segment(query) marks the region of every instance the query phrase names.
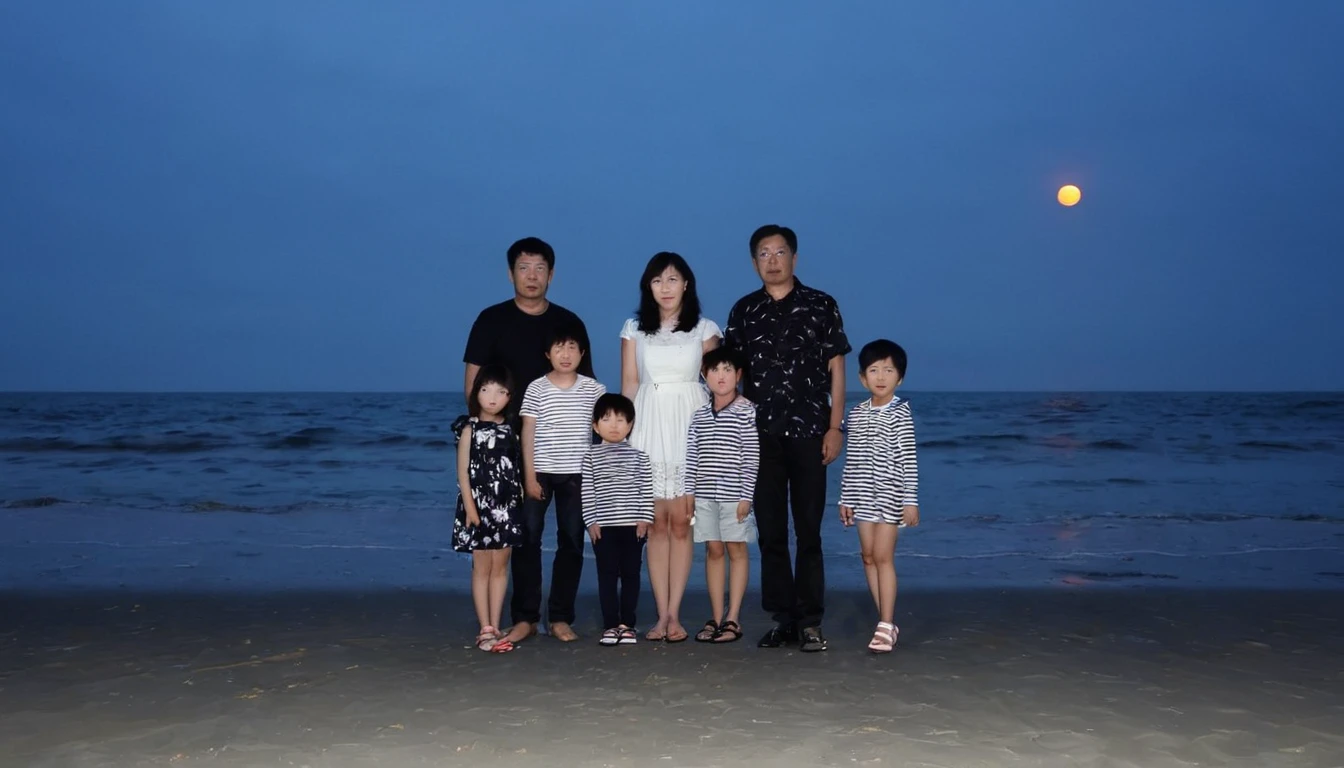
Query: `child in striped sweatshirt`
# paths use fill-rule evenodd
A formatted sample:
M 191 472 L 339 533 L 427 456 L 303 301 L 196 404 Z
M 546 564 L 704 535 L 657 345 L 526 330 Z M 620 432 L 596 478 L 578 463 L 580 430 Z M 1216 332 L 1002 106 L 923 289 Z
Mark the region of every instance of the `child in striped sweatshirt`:
M 605 629 L 598 641 L 602 646 L 628 645 L 637 643 L 636 613 L 641 577 L 642 553 L 648 530 L 654 519 L 653 473 L 649 456 L 629 444 L 628 439 L 635 417 L 634 405 L 627 397 L 609 392 L 598 398 L 592 413 L 593 429 L 603 441 L 586 452 L 581 464 L 582 486 L 581 495 L 583 520 L 592 541 L 598 574 L 599 597 Z
M 738 641 L 742 636 L 739 615 L 749 576 L 748 543 L 757 537 L 752 503 L 759 467 L 759 438 L 754 405 L 737 393 L 743 370 L 741 355 L 731 348 L 717 347 L 702 356 L 702 374 L 712 394 L 712 400 L 693 413 L 688 432 L 683 491 L 694 505 L 693 539 L 706 545 L 706 578 L 713 615 L 696 635 L 696 641 L 719 643 Z M 726 616 L 724 612 L 725 550 L 729 560 L 729 601 Z
M 881 338 L 864 346 L 859 355 L 860 380 L 872 396 L 852 409 L 846 421 L 846 460 L 843 472 L 839 507 L 842 523 L 847 527 L 858 523 L 862 558 L 869 587 L 879 613 L 879 623 L 867 648 L 876 654 L 892 651 L 899 631 L 893 622 L 897 585 L 894 557 L 899 527 L 919 525 L 918 476 L 914 427 L 909 402 L 894 396 L 907 371 L 907 354 L 898 344 Z

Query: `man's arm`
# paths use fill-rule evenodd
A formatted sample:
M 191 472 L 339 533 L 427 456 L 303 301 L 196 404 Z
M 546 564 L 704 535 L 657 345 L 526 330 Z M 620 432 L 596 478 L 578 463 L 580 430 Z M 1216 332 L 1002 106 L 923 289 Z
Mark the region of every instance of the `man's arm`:
M 465 366 L 463 391 L 468 404 L 471 400 L 474 381 L 479 369 L 490 360 L 493 346 L 492 333 L 488 322 L 485 317 L 485 311 L 482 311 L 474 322 L 470 331 L 463 356 Z
M 592 349 L 586 328 L 581 319 L 577 323 L 582 337 L 582 346 L 590 351 L 581 358 L 577 371 L 581 374 L 592 378 L 596 378 L 594 371 Z
M 477 364 L 468 362 L 465 367 L 464 390 L 466 402 L 470 405 L 474 392 L 473 393 L 475 379 L 480 370 L 481 366 Z
M 838 457 L 843 446 L 843 435 L 841 428 L 844 419 L 845 399 L 845 370 L 844 355 L 836 355 L 830 359 L 828 366 L 831 381 L 830 392 L 830 411 L 828 428 L 823 438 L 822 454 L 824 464 L 830 464 Z

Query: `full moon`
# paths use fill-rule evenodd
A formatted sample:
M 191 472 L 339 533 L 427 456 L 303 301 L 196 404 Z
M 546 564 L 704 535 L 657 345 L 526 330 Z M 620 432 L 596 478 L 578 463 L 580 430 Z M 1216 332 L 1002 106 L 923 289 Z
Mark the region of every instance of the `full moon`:
M 1076 186 L 1071 184 L 1063 186 L 1058 190 L 1057 197 L 1059 203 L 1064 206 L 1069 207 L 1076 205 L 1081 200 L 1081 190 Z

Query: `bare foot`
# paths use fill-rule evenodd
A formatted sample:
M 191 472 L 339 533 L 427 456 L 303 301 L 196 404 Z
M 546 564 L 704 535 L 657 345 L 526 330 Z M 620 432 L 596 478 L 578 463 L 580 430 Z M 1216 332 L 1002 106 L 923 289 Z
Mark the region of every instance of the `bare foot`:
M 549 626 L 549 632 L 554 638 L 563 642 L 571 642 L 576 641 L 578 637 L 569 624 L 565 622 L 552 622 Z
M 530 637 L 534 636 L 537 632 L 535 625 L 525 621 L 520 621 L 510 628 L 503 639 L 507 640 L 511 643 L 516 644 Z

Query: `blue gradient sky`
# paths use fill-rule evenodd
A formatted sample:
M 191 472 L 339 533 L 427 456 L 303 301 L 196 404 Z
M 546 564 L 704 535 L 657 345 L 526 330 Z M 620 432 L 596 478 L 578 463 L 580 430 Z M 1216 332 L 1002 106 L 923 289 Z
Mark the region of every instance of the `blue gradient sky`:
M 39 2 L 0 6 L 0 390 L 458 390 L 462 345 L 477 310 L 509 296 L 503 253 L 513 239 L 534 234 L 553 242 L 559 259 L 551 298 L 581 313 L 594 337 L 598 376 L 616 384 L 620 324 L 634 305 L 641 266 L 658 249 L 678 250 L 696 267 L 706 310 L 721 323 L 734 299 L 757 286 L 745 241 L 759 223 L 786 222 L 801 234 L 799 276 L 839 299 L 854 344 L 888 335 L 910 350 L 910 389 L 1344 389 L 1344 268 L 1340 77 L 1344 72 L 1344 4 L 1207 2 L 835 3 L 736 2 L 463 4 L 439 2 Z M 1058 207 L 1053 191 L 1067 181 L 1085 190 L 1078 208 Z

